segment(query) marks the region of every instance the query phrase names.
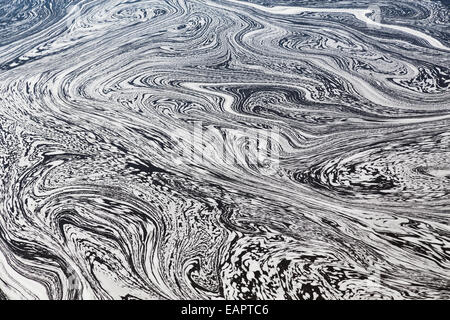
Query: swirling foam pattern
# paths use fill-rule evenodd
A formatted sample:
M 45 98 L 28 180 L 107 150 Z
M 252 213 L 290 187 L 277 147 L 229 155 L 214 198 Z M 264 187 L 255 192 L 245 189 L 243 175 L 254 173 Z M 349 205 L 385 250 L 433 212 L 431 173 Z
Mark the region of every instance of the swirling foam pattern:
M 0 0 L 0 298 L 5 299 L 376 299 L 450 298 L 450 36 L 449 7 L 437 1 L 320 1 L 152 0 L 148 1 L 102 0 Z M 263 167 L 249 162 L 255 150 L 249 146 L 248 135 L 276 130 L 280 137 L 262 148 L 279 159 L 266 158 Z M 199 162 L 184 152 L 198 148 L 188 137 L 197 126 L 204 135 L 207 151 Z M 226 162 L 219 154 L 225 146 L 236 158 Z

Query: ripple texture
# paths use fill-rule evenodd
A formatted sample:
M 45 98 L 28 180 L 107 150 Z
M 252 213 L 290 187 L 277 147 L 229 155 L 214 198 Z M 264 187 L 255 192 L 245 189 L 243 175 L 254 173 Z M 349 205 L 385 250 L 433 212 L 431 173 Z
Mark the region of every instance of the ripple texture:
M 161 0 L 139 1 L 98 0 L 0 0 L 0 299 L 450 299 L 450 8 L 440 1 L 313 1 Z M 200 144 L 190 139 L 194 132 L 204 137 Z

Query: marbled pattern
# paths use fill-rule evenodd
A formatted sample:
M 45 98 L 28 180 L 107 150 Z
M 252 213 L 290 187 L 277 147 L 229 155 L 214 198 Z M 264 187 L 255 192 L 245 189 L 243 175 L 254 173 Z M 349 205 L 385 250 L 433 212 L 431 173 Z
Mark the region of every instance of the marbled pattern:
M 0 299 L 387 299 L 450 298 L 450 28 L 448 4 L 437 1 L 351 1 L 119 0 L 0 0 Z M 247 137 L 257 134 L 270 136 L 273 132 L 277 138 L 255 147 Z M 204 144 L 196 144 L 188 137 L 195 131 L 203 133 Z M 235 158 L 231 162 L 221 156 L 222 147 Z

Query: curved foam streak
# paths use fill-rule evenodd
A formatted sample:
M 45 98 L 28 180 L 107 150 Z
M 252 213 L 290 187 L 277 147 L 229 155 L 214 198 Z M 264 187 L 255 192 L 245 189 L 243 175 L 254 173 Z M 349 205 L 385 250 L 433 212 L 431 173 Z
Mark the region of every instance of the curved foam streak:
M 434 47 L 441 50 L 450 51 L 450 48 L 441 43 L 440 41 L 424 33 L 407 27 L 385 24 L 373 20 L 369 17 L 374 11 L 370 9 L 350 9 L 328 8 L 315 8 L 284 6 L 277 6 L 269 7 L 252 3 L 239 1 L 240 0 L 227 0 L 227 1 L 242 5 L 251 7 L 268 13 L 282 15 L 295 15 L 307 12 L 310 13 L 319 13 L 323 12 L 334 13 L 340 13 L 351 14 L 358 19 L 368 25 L 396 30 L 403 32 L 424 40 Z

